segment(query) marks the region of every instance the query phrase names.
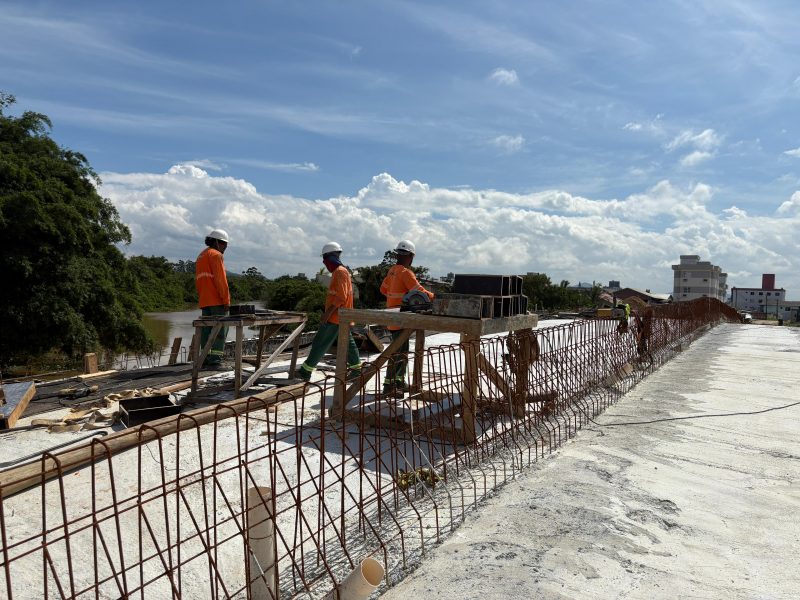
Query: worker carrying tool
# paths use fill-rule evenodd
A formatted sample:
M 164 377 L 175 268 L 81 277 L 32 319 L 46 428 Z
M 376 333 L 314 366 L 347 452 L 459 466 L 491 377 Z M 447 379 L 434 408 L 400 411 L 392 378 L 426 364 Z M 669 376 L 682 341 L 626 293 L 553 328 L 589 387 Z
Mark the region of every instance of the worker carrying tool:
M 353 291 L 351 274 L 341 261 L 342 247 L 336 242 L 328 242 L 323 246 L 321 254 L 325 266 L 332 276 L 325 303 L 325 307 L 320 324 L 314 339 L 306 361 L 296 370 L 294 376 L 305 381 L 309 381 L 312 373 L 323 356 L 337 339 L 339 331 L 339 308 L 353 308 Z M 346 376 L 348 380 L 356 378 L 360 375 L 362 365 L 358 349 L 352 334 L 349 334 L 347 355 L 348 365 L 348 372 Z
M 387 308 L 402 307 L 404 297 L 410 292 L 415 290 L 427 296 L 428 300 L 433 300 L 434 294 L 423 287 L 418 281 L 415 274 L 410 268 L 415 255 L 415 246 L 410 240 L 401 240 L 394 251 L 398 263 L 391 267 L 380 288 L 381 293 L 387 298 Z M 409 388 L 405 380 L 407 365 L 407 354 L 409 350 L 409 343 L 407 339 L 402 347 L 398 349 L 398 353 L 390 359 L 383 387 L 384 394 L 396 397 L 402 397 Z M 395 326 L 389 327 L 393 340 L 399 337 L 402 328 Z
M 205 238 L 206 247 L 198 256 L 196 260 L 196 277 L 195 281 L 199 299 L 199 304 L 203 316 L 223 316 L 227 314 L 230 303 L 230 294 L 224 264 L 223 255 L 228 245 L 229 238 L 227 233 L 221 229 L 214 229 Z M 227 328 L 222 328 L 214 341 L 213 345 L 204 362 L 203 367 L 217 368 L 221 365 L 224 352 L 224 346 L 227 335 Z M 213 327 L 203 327 L 201 331 L 200 348 L 204 348 Z

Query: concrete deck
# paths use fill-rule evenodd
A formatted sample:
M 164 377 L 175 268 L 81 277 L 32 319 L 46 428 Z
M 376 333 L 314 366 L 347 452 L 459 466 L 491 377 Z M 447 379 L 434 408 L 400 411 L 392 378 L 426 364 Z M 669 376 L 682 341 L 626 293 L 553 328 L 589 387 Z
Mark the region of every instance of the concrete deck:
M 797 564 L 800 540 L 800 405 L 752 415 L 712 416 L 717 414 L 768 410 L 800 401 L 800 329 L 753 325 L 723 325 L 711 331 L 636 388 L 556 453 L 501 490 L 426 559 L 420 568 L 381 597 L 387 600 L 411 598 L 465 599 L 514 598 L 800 598 Z M 647 424 L 613 424 L 679 418 Z

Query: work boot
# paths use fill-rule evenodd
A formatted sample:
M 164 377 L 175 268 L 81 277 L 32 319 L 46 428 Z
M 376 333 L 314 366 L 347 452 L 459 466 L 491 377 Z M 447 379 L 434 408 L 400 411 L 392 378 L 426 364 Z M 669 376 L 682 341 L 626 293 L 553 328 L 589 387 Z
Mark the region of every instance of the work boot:
M 406 390 L 403 389 L 404 382 L 391 382 L 389 383 L 385 383 L 383 387 L 383 395 L 389 398 L 403 398 Z
M 296 369 L 293 375 L 294 378 L 303 380 L 305 382 L 309 382 L 311 377 L 312 372 L 301 367 Z
M 351 382 L 359 379 L 363 370 L 359 367 L 360 368 L 349 368 L 346 374 L 345 378 L 346 382 Z

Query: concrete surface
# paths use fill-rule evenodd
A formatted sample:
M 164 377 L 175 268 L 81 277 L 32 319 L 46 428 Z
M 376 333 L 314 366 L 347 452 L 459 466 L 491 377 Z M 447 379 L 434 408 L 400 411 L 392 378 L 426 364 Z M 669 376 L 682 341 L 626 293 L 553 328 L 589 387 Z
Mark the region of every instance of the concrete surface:
M 800 405 L 751 415 L 713 416 L 722 413 L 762 411 L 800 401 L 800 330 L 786 327 L 725 325 L 715 328 L 638 386 L 551 457 L 540 462 L 494 496 L 424 561 L 421 567 L 381 597 L 386 600 L 413 598 L 457 599 L 516 598 L 799 598 L 800 590 L 797 562 L 800 549 L 800 446 Z M 611 425 L 659 419 L 676 419 L 647 424 Z

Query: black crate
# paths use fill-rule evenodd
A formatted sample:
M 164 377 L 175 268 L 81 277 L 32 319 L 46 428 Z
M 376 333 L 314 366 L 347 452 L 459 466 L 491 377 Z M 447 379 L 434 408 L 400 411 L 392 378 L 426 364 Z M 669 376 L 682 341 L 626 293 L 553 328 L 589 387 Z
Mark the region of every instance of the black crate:
M 255 305 L 251 304 L 247 304 L 243 305 L 231 305 L 229 308 L 229 316 L 246 315 L 252 315 L 256 313 L 256 309 Z
M 499 275 L 463 274 L 456 274 L 454 278 L 453 289 L 453 293 L 479 295 L 502 296 L 510 295 L 511 283 L 509 276 Z
M 120 420 L 126 427 L 130 427 L 154 420 L 178 414 L 181 412 L 181 407 L 172 403 L 169 398 L 169 394 L 163 394 L 154 396 L 123 399 L 119 401 Z

